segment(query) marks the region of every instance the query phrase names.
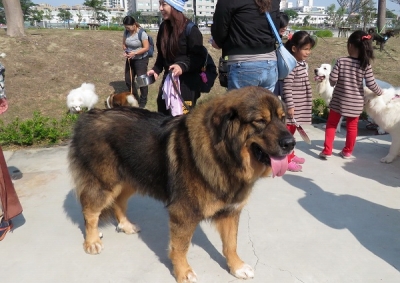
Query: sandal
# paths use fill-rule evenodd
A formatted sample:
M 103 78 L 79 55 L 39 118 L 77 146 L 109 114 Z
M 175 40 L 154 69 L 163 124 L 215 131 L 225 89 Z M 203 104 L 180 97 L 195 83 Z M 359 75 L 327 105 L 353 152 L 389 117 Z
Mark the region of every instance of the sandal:
M 305 162 L 305 158 L 297 157 L 299 156 L 294 156 L 292 159 L 292 161 L 298 164 L 304 164 Z
M 10 219 L 9 221 L 2 220 L 0 224 L 0 241 L 2 241 L 6 235 L 8 231 L 10 231 L 13 227 L 13 225 Z
M 300 172 L 302 170 L 302 166 L 298 164 L 293 161 L 291 161 L 288 165 L 288 170 L 292 172 Z

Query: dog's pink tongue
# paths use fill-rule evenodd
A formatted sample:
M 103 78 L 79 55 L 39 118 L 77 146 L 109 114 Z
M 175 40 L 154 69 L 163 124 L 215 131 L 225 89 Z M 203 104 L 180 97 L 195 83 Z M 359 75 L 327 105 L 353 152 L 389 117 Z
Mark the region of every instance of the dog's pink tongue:
M 270 156 L 271 161 L 271 165 L 272 169 L 273 177 L 277 176 L 279 177 L 283 175 L 286 171 L 288 167 L 288 161 L 286 156 L 284 157 L 272 157 Z

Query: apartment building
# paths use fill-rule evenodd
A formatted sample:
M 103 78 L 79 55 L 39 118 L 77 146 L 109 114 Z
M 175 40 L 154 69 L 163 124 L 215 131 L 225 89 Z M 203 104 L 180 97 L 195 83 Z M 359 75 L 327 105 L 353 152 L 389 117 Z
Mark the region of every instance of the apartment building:
M 214 13 L 215 7 L 217 0 L 198 0 L 196 1 L 190 0 L 185 3 L 184 12 L 189 14 L 194 12 L 194 2 L 196 2 L 196 15 L 199 17 L 203 17 L 212 18 Z M 128 6 L 128 11 L 133 12 L 150 12 L 157 13 L 159 10 L 159 0 L 125 0 L 128 1 L 127 8 Z M 113 1 L 109 0 L 107 1 Z M 115 0 L 118 1 L 120 0 Z

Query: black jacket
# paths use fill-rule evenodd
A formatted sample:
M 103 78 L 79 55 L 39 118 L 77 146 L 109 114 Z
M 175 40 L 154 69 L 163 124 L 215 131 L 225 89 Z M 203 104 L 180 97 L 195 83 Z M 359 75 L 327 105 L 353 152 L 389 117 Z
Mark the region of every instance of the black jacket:
M 254 0 L 218 0 L 213 18 L 213 24 L 211 28 L 211 33 L 216 44 L 222 48 L 222 55 L 225 56 L 227 55 L 262 54 L 270 52 L 275 49 L 275 37 L 271 29 L 264 13 L 260 13 Z M 280 4 L 280 0 L 272 0 L 270 14 L 278 30 L 279 28 L 279 19 L 277 19 Z
M 176 63 L 182 68 L 182 74 L 179 78 L 181 85 L 181 91 L 183 92 L 187 89 L 191 91 L 200 91 L 200 86 L 201 82 L 200 71 L 203 66 L 206 59 L 206 53 L 203 44 L 203 37 L 197 26 L 192 27 L 188 36 L 186 34 L 186 27 L 183 31 L 179 38 L 179 51 L 174 60 L 172 61 L 168 61 L 161 51 L 161 40 L 164 29 L 164 21 L 160 26 L 157 36 L 157 40 L 156 44 L 157 50 L 157 58 L 153 70 L 159 75 L 164 69 L 164 75 L 163 82 L 168 72 L 169 66 Z

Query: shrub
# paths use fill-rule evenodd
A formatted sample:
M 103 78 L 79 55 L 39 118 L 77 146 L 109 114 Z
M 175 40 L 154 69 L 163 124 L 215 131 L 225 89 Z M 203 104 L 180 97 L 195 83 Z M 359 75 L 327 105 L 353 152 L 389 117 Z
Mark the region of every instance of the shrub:
M 329 110 L 325 102 L 322 98 L 315 98 L 317 99 L 313 99 L 312 106 L 312 113 L 313 117 L 317 118 L 321 118 L 326 120 L 328 118 Z
M 333 32 L 330 30 L 318 30 L 320 31 L 316 31 L 315 34 L 318 37 L 333 37 Z
M 76 122 L 78 115 L 74 114 L 66 114 L 60 121 L 42 116 L 40 112 L 34 112 L 33 118 L 22 122 L 18 117 L 11 123 L 5 126 L 3 122 L 0 119 L 0 145 L 9 145 L 28 146 L 38 144 L 52 144 L 70 137 L 72 132 L 72 127 Z

